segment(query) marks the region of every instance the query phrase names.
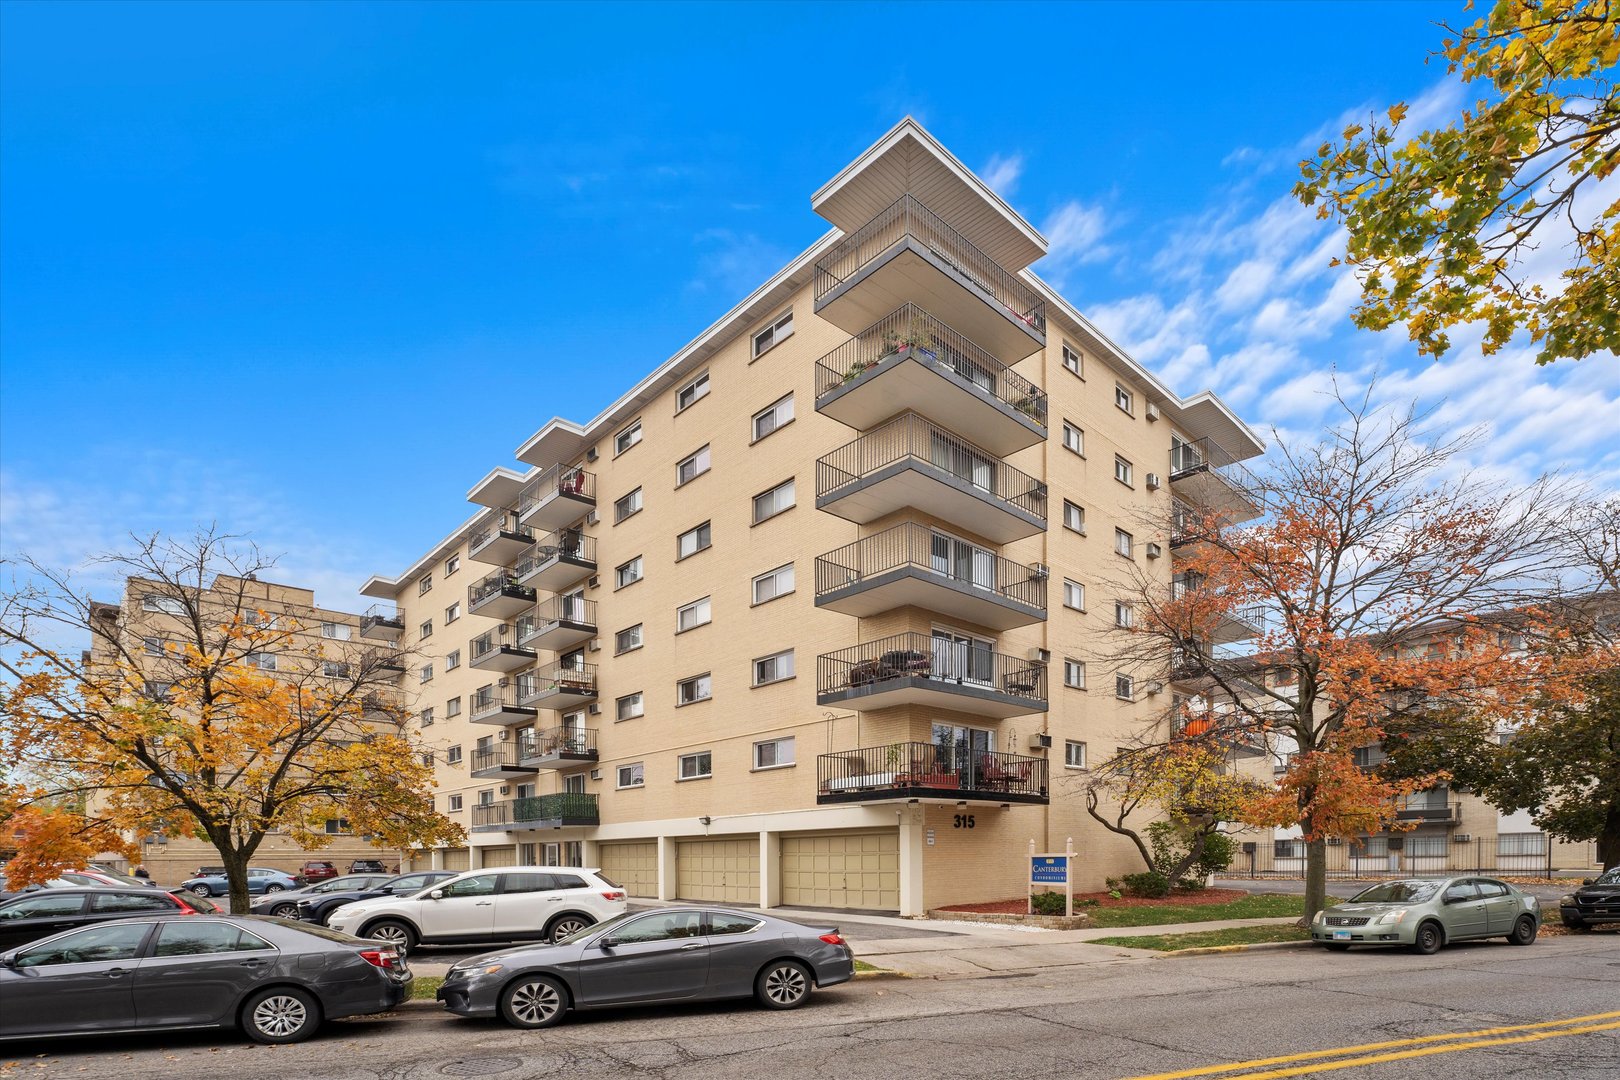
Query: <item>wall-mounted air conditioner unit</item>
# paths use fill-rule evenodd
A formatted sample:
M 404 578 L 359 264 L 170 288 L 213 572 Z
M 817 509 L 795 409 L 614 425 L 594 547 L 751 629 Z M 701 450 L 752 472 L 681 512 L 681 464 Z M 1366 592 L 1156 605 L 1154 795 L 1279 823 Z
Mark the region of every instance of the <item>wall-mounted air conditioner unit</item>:
M 599 576 L 593 575 L 588 580 L 588 587 L 594 589 L 599 587 L 600 581 Z
M 593 462 L 598 461 L 599 453 L 595 446 L 587 449 L 585 457 L 588 462 Z
M 1334 836 L 1330 836 L 1325 839 L 1326 844 L 1330 846 L 1340 846 L 1343 842 L 1341 838 Z
M 1148 558 L 1153 559 L 1162 557 L 1163 552 L 1162 545 L 1156 542 L 1146 542 L 1146 554 Z
M 1036 662 L 1044 664 L 1050 663 L 1051 659 L 1051 655 L 1050 650 L 1043 648 L 1032 648 L 1029 653 L 1029 659 Z
M 1146 474 L 1146 486 L 1148 490 L 1158 490 L 1161 486 L 1161 478 L 1159 474 L 1154 472 L 1150 472 Z
M 586 525 L 594 525 L 599 523 L 599 515 L 597 511 L 593 510 L 586 515 L 585 519 Z
M 1458 833 L 1452 836 L 1452 842 L 1456 844 L 1464 844 L 1471 843 L 1473 839 L 1470 834 Z
M 1150 696 L 1156 695 L 1162 692 L 1164 688 L 1164 684 L 1156 679 L 1145 683 L 1145 693 Z
M 601 647 L 600 639 L 591 639 L 588 647 L 590 652 L 595 652 L 600 651 Z
M 601 703 L 593 702 L 588 705 L 588 713 L 593 716 L 600 715 L 601 711 Z
M 1157 421 L 1160 417 L 1160 411 L 1158 406 L 1152 402 L 1147 402 L 1145 408 L 1145 416 L 1148 421 Z
M 602 773 L 600 769 L 592 769 L 590 773 L 590 780 L 602 780 Z
M 1050 574 L 1050 569 L 1045 563 L 1035 563 L 1032 568 L 1032 580 L 1046 580 Z
M 498 732 L 497 737 L 498 741 L 505 742 L 510 740 L 510 731 L 506 729 L 503 729 Z
M 1030 736 L 1029 745 L 1029 749 L 1050 749 L 1053 744 L 1053 737 L 1049 734 L 1037 733 Z
M 510 794 L 511 790 L 510 785 L 504 785 L 500 787 L 499 791 L 501 795 L 506 795 Z

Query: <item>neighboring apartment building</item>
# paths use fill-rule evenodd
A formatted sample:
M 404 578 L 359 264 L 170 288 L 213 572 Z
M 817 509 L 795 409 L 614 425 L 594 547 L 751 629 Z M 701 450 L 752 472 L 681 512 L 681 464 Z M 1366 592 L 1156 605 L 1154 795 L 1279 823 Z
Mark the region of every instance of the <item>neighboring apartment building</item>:
M 372 577 L 362 592 L 384 602 L 365 616 L 360 633 L 424 655 L 402 678 L 438 767 L 439 807 L 468 828 L 470 847 L 418 853 L 417 863 L 456 868 L 539 862 L 595 865 L 638 896 L 901 911 L 1019 894 L 1029 842 L 1050 852 L 1075 839 L 1083 888 L 1139 866 L 1134 852 L 1084 814 L 1086 766 L 1169 713 L 1162 685 L 1139 686 L 1102 663 L 1102 629 L 1132 617 L 1127 598 L 1109 590 L 1131 562 L 1173 588 L 1172 498 L 1216 502 L 1247 514 L 1225 470 L 1263 450 L 1255 435 L 1209 392 L 1182 399 L 1140 367 L 1027 268 L 1047 250 L 1045 239 L 909 118 L 816 192 L 811 205 L 835 227 L 588 424 L 553 419 L 516 451 L 527 472 L 496 467 L 467 494 L 482 509 L 396 577 Z
M 179 624 L 188 612 L 173 584 L 130 577 L 120 604 L 95 604 L 91 610 L 92 642 L 85 661 L 92 665 L 110 665 L 120 653 L 140 663 L 150 688 L 165 682 L 165 643 L 196 639 L 194 632 Z M 359 615 L 318 607 L 311 589 L 219 574 L 195 604 L 205 618 L 212 616 L 220 628 L 229 624 L 239 613 L 244 621 L 264 620 L 267 624 L 298 628 L 293 640 L 306 639 L 335 655 L 361 648 Z M 279 832 L 268 836 L 251 863 L 294 872 L 308 859 L 331 861 L 343 873 L 354 859 L 380 859 L 390 866 L 398 864 L 400 852 L 380 849 L 348 831 L 345 821 L 334 819 L 325 826 L 334 839 L 329 846 L 307 851 Z M 184 836 L 143 837 L 139 859 L 158 883 L 172 884 L 192 875 L 199 867 L 220 863 L 216 849 L 208 841 Z M 291 679 L 303 674 L 309 661 L 296 650 L 267 650 L 252 659 L 261 672 Z M 106 864 L 125 867 L 134 865 L 120 856 L 103 855 Z

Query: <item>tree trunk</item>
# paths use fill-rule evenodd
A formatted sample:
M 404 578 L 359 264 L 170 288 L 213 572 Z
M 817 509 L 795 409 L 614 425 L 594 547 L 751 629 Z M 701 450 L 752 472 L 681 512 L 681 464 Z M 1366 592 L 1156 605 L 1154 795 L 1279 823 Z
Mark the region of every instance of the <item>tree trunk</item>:
M 1325 837 L 1318 836 L 1306 842 L 1305 895 L 1303 921 L 1305 925 L 1309 925 L 1316 913 L 1326 908 L 1326 857 L 1327 847 Z
M 1602 868 L 1606 871 L 1620 864 L 1620 805 L 1611 805 L 1605 817 L 1603 831 L 1597 840 L 1597 849 Z
M 224 843 L 216 842 L 216 846 L 226 871 L 226 877 L 229 889 L 231 913 L 239 915 L 249 914 L 251 901 L 248 889 L 247 868 L 250 857 L 248 853 Z

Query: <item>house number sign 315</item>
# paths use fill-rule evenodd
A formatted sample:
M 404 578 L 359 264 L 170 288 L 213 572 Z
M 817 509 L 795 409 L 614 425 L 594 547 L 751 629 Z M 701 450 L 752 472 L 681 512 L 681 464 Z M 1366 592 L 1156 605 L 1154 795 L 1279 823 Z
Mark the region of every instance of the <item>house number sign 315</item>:
M 971 814 L 958 814 L 954 816 L 954 828 L 961 829 L 973 829 L 975 826 L 975 816 Z

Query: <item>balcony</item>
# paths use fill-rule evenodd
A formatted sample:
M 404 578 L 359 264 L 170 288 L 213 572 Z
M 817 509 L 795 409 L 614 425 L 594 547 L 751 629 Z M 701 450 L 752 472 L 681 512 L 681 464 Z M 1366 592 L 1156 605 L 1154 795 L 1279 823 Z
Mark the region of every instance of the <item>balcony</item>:
M 595 538 L 584 536 L 578 529 L 564 528 L 539 538 L 527 556 L 513 567 L 513 574 L 521 584 L 549 592 L 559 592 L 579 583 L 597 570 Z
M 526 707 L 562 710 L 573 708 L 597 700 L 597 668 L 593 664 L 556 662 L 517 677 L 517 701 Z
M 594 826 L 600 824 L 596 794 L 566 792 L 554 794 L 521 798 L 499 802 L 474 804 L 472 808 L 472 830 L 476 832 L 508 831 L 526 829 L 551 829 Z
M 904 633 L 817 657 L 817 705 L 843 704 L 866 712 L 897 705 L 920 705 L 1000 718 L 1047 711 L 1045 665 L 923 634 Z
M 556 595 L 542 603 L 518 622 L 518 644 L 524 648 L 563 651 L 592 637 L 597 633 L 597 604 L 574 594 Z
M 487 575 L 468 587 L 468 613 L 505 620 L 529 608 L 535 603 L 537 596 L 536 589 L 519 582 L 510 570 L 501 569 Z
M 551 532 L 578 520 L 596 507 L 596 476 L 582 469 L 558 465 L 548 469 L 524 487 L 519 497 L 518 513 L 521 523 L 541 532 Z
M 405 718 L 404 706 L 401 699 L 397 694 L 381 692 L 365 693 L 361 699 L 361 709 L 362 719 L 368 722 L 379 723 L 387 722 L 398 724 Z
M 519 743 L 520 758 L 527 769 L 563 769 L 596 762 L 598 758 L 597 741 L 597 729 L 564 725 L 533 733 Z
M 921 801 L 1048 804 L 1048 763 L 1045 759 L 923 742 L 904 742 L 817 756 L 817 804 L 906 802 Z
M 1397 809 L 1397 821 L 1454 825 L 1461 821 L 1461 806 L 1449 799 L 1449 789 L 1441 788 L 1416 793 L 1402 799 Z
M 402 638 L 404 631 L 404 615 L 395 606 L 378 604 L 371 607 L 361 616 L 359 633 L 361 638 L 376 640 L 397 641 Z
M 906 508 L 913 508 L 999 544 L 1041 533 L 1046 529 L 1047 485 L 915 413 L 905 413 L 817 460 L 817 508 L 863 525 Z
M 1207 643 L 1219 645 L 1230 644 L 1259 636 L 1264 630 L 1264 608 L 1260 604 L 1226 608 L 1219 598 L 1211 596 L 1207 616 L 1196 607 L 1189 608 L 1186 613 L 1194 624 L 1200 627 L 1199 638 Z M 1184 574 L 1171 579 L 1171 601 L 1179 604 L 1196 596 L 1201 587 L 1196 575 Z M 1206 632 L 1201 628 L 1211 619 L 1214 623 Z
M 857 617 L 867 617 L 900 607 L 916 606 L 977 625 L 1003 630 L 1046 620 L 1047 575 L 1043 569 L 1021 564 L 915 523 L 905 523 L 820 556 L 816 561 L 816 605 Z
M 509 741 L 488 747 L 475 749 L 472 755 L 469 776 L 476 778 L 499 778 L 536 772 L 534 768 L 520 764 L 519 742 Z
M 507 673 L 532 663 L 537 659 L 537 652 L 506 642 L 505 637 L 510 634 L 510 630 L 505 624 L 497 630 L 491 630 L 471 640 L 468 647 L 470 667 Z
M 854 429 L 866 430 L 903 411 L 915 411 L 954 431 L 970 432 L 989 453 L 1006 455 L 1044 441 L 1047 436 L 1047 399 L 1044 392 L 974 343 L 919 308 L 908 304 L 866 329 L 824 357 L 816 365 L 816 410 Z
M 502 726 L 534 720 L 539 713 L 536 708 L 520 702 L 517 688 L 510 686 L 485 685 L 468 697 L 468 718 L 470 722 Z
M 1172 490 L 1177 496 L 1197 506 L 1212 511 L 1225 521 L 1233 523 L 1249 520 L 1259 516 L 1259 484 L 1253 474 L 1232 454 L 1208 438 L 1187 442 L 1177 441 L 1172 444 L 1169 477 Z
M 369 666 L 370 670 L 380 673 L 385 677 L 402 675 L 406 669 L 405 661 L 398 653 L 389 650 L 369 653 L 363 661 L 363 665 Z
M 1032 286 L 1000 265 L 910 195 L 905 195 L 855 232 L 845 237 L 817 263 L 815 274 L 815 313 L 854 335 L 908 302 L 928 311 L 949 313 L 954 326 L 1005 363 L 1014 363 L 1046 344 L 1045 302 Z
M 507 566 L 530 549 L 534 543 L 534 530 L 518 522 L 514 513 L 498 508 L 483 516 L 475 525 L 468 542 L 467 558 L 472 561 L 498 566 Z

